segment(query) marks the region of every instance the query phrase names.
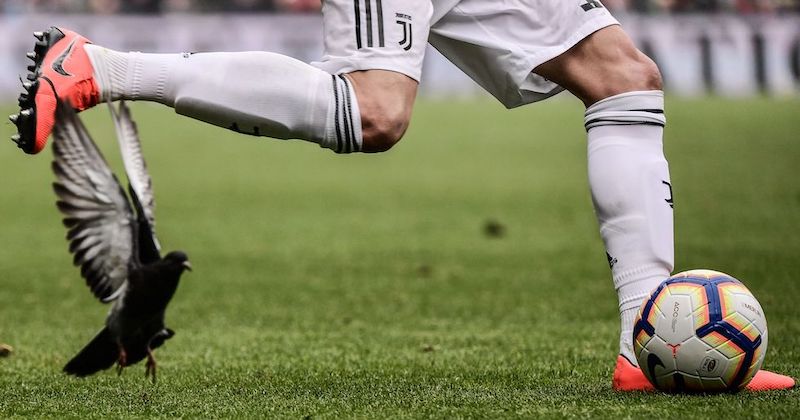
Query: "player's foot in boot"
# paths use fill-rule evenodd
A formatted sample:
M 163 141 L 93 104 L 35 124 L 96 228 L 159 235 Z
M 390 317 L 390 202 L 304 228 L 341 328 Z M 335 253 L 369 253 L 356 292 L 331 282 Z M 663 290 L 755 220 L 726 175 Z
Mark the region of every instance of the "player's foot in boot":
M 791 377 L 764 370 L 759 370 L 750 382 L 746 385 L 745 389 L 752 391 L 764 391 L 790 389 L 795 387 L 795 380 Z
M 44 148 L 54 125 L 57 101 L 68 101 L 76 110 L 83 110 L 97 104 L 100 96 L 98 86 L 94 78 L 92 64 L 83 46 L 91 42 L 77 33 L 64 29 L 52 27 L 44 32 L 34 32 L 36 40 L 33 52 L 28 53 L 28 57 L 34 62 L 28 68 L 29 73 L 23 83 L 24 91 L 19 98 L 20 113 L 8 117 L 16 126 L 19 133 L 12 135 L 12 139 L 25 153 L 36 154 Z
M 647 379 L 640 369 L 632 364 L 627 358 L 620 355 L 619 354 L 612 379 L 612 386 L 615 391 L 653 391 L 654 387 Z M 793 378 L 764 370 L 759 370 L 750 382 L 746 385 L 745 389 L 751 391 L 764 391 L 790 389 L 795 386 L 795 381 Z
M 612 379 L 612 386 L 615 391 L 655 391 L 654 387 L 649 381 L 638 367 L 633 365 L 628 359 L 621 355 L 618 355 Z

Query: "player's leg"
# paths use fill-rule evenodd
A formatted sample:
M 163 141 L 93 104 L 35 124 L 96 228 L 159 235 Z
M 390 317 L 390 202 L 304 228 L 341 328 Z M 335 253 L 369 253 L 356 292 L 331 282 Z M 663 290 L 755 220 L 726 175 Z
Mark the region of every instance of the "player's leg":
M 52 28 L 44 37 L 55 38 L 49 48 L 38 52 L 36 66 L 25 85 L 26 91 L 20 98 L 21 113 L 10 117 L 20 127 L 15 139 L 27 153 L 37 153 L 44 147 L 53 125 L 56 96 L 82 110 L 103 101 L 120 99 L 154 101 L 174 108 L 178 113 L 240 132 L 283 139 L 297 138 L 314 142 L 340 153 L 381 151 L 389 148 L 404 132 L 416 92 L 417 81 L 399 73 L 381 70 L 356 71 L 347 76 L 334 75 L 286 56 L 265 52 L 170 54 L 123 53 L 90 44 L 85 39 L 70 31 Z
M 655 65 L 635 48 L 610 14 L 597 2 L 554 0 L 537 3 L 536 8 L 520 6 L 500 13 L 479 0 L 464 0 L 431 29 L 431 43 L 509 108 L 547 98 L 566 87 L 587 104 L 586 125 L 589 135 L 589 165 L 590 185 L 616 288 L 619 294 L 621 323 L 620 353 L 634 362 L 631 333 L 636 310 L 647 293 L 670 275 L 673 264 L 672 209 L 669 172 L 662 150 L 663 127 L 665 122 L 659 72 Z
M 158 102 L 174 108 L 177 113 L 247 134 L 283 139 L 300 139 L 314 142 L 340 153 L 385 151 L 400 139 L 408 123 L 418 84 L 414 79 L 398 72 L 375 69 L 336 75 L 283 55 L 265 52 L 170 54 L 121 53 L 95 46 L 86 46 L 97 76 L 101 100 L 144 100 Z
M 535 68 L 535 72 L 564 87 L 581 99 L 587 106 L 585 121 L 588 137 L 589 181 L 596 213 L 607 251 L 615 286 L 618 293 L 621 322 L 620 352 L 613 378 L 613 387 L 618 390 L 647 390 L 653 388 L 637 367 L 632 348 L 632 333 L 634 318 L 642 301 L 673 269 L 672 191 L 667 163 L 662 150 L 663 127 L 665 123 L 660 74 L 655 63 L 639 51 L 619 26 L 609 26 L 595 32 L 561 55 Z M 785 389 L 795 386 L 792 378 L 761 370 L 746 387 L 751 390 Z
M 330 0 L 323 5 L 326 42 L 326 60 L 310 65 L 279 54 L 263 52 L 178 54 L 123 53 L 93 45 L 75 32 L 54 28 L 39 34 L 25 92 L 20 98 L 20 113 L 11 116 L 19 131 L 12 137 L 26 153 L 37 153 L 44 148 L 53 125 L 56 100 L 68 100 L 80 111 L 103 101 L 121 99 L 156 101 L 172 107 L 179 113 L 243 133 L 285 139 L 300 139 L 314 142 L 340 153 L 385 151 L 397 142 L 407 127 L 416 92 L 427 36 L 431 7 L 429 1 L 371 0 L 355 2 Z M 413 26 L 395 24 L 396 16 L 418 20 Z M 394 42 L 406 38 L 407 44 Z
M 623 358 L 618 363 L 629 362 L 633 368 L 636 364 L 632 343 L 633 323 L 639 306 L 648 293 L 669 276 L 673 268 L 673 225 L 671 184 L 667 162 L 663 153 L 662 139 L 665 120 L 660 75 L 655 63 L 638 51 L 618 25 L 598 30 L 561 55 L 537 67 L 535 72 L 566 88 L 587 104 L 585 121 L 588 137 L 589 182 L 595 209 L 618 296 L 621 322 L 620 353 Z M 615 377 L 615 388 L 647 388 L 649 384 L 642 376 L 629 374 Z

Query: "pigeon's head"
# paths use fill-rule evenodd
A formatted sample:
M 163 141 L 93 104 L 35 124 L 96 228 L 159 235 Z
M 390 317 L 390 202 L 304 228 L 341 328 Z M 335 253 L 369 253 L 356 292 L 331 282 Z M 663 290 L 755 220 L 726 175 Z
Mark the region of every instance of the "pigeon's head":
M 165 256 L 163 260 L 169 267 L 177 271 L 179 275 L 185 270 L 190 270 L 191 272 L 192 268 L 187 255 L 181 251 L 172 251 Z

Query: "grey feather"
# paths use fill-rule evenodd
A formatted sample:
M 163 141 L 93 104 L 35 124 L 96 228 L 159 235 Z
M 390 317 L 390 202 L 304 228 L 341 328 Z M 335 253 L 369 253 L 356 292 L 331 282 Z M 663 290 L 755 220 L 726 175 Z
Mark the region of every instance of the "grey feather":
M 134 200 L 138 200 L 141 205 L 141 210 L 149 226 L 156 250 L 160 252 L 161 248 L 155 233 L 155 200 L 152 180 L 147 169 L 143 154 L 136 124 L 132 118 L 129 109 L 124 101 L 120 101 L 118 111 L 113 105 L 109 106 L 116 130 L 124 166 L 128 179 Z
M 58 197 L 57 206 L 64 216 L 64 224 L 69 228 L 68 237 L 75 264 L 81 266 L 81 272 L 91 290 L 98 299 L 105 299 L 119 289 L 127 279 L 129 267 L 134 258 L 135 217 L 124 191 L 97 147 L 91 139 L 85 127 L 72 109 L 67 106 L 60 106 L 53 133 L 54 139 L 53 145 L 54 159 L 52 166 L 56 179 L 54 190 Z

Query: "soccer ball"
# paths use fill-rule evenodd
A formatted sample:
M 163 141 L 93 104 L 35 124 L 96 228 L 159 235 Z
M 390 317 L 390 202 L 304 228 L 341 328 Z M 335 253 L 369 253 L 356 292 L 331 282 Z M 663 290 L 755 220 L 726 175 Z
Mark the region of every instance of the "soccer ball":
M 741 389 L 751 380 L 762 364 L 767 348 L 767 323 L 761 306 L 754 296 L 741 282 L 726 274 L 709 270 L 691 270 L 674 275 L 660 284 L 642 304 L 635 322 L 633 332 L 634 351 L 640 367 L 647 378 L 657 389 L 673 392 L 708 392 L 733 391 Z

